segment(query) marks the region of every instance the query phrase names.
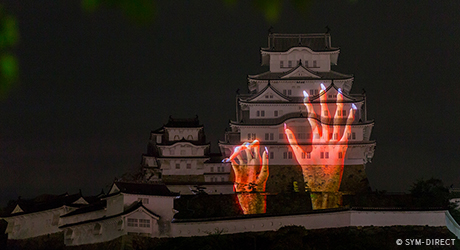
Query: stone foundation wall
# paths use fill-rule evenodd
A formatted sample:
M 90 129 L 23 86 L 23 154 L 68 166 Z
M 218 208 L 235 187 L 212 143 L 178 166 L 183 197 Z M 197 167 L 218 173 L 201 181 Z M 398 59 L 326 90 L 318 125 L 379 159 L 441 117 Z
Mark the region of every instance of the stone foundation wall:
M 305 193 L 305 184 L 302 172 L 301 167 L 297 165 L 271 165 L 269 168 L 269 177 L 266 186 L 266 192 L 271 193 L 296 192 Z M 370 191 L 370 187 L 365 170 L 365 165 L 348 165 L 344 167 L 342 179 L 339 191 L 349 193 L 361 193 Z

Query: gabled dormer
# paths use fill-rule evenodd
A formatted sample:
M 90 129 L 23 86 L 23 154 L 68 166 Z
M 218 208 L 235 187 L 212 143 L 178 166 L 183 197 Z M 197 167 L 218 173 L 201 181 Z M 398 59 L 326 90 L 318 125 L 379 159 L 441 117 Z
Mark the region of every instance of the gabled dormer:
M 21 205 L 17 204 L 13 211 L 12 210 L 11 214 L 21 213 L 25 211 L 19 206 Z
M 296 78 L 320 78 L 320 76 L 316 74 L 312 71 L 307 68 L 304 67 L 301 62 L 300 62 L 298 66 L 296 67 L 290 72 L 281 77 L 281 79 Z
M 268 83 L 267 86 L 258 93 L 255 95 L 249 98 L 245 99 L 240 99 L 240 102 L 248 102 L 252 103 L 257 102 L 288 102 L 290 101 L 288 97 L 284 95 L 274 88 L 272 87 L 270 83 Z

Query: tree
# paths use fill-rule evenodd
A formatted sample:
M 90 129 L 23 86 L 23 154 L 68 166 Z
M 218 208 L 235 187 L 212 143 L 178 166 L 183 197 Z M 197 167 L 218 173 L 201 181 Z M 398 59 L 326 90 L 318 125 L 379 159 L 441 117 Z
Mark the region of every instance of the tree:
M 448 196 L 449 198 L 449 190 L 443 183 L 441 179 L 432 178 L 427 180 L 421 179 L 412 184 L 410 191 L 411 194 L 414 198 L 415 205 L 421 207 L 447 207 L 449 204 Z

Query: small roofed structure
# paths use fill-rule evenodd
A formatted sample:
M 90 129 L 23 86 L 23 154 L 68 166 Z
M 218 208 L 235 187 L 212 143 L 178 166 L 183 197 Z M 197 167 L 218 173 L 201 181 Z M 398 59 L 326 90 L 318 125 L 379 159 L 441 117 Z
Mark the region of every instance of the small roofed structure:
M 8 224 L 6 231 L 8 235 L 8 239 L 22 239 L 35 237 L 60 232 L 59 226 L 60 224 L 60 216 L 73 211 L 90 203 L 79 193 L 70 195 L 67 193 L 59 195 L 53 195 L 45 194 L 32 199 L 18 199 L 14 207 L 11 212 L 3 216 L 2 219 L 6 220 Z
M 111 187 L 107 195 L 102 197 L 100 202 L 77 210 L 62 216 L 63 222 L 59 229 L 64 231 L 65 244 L 69 246 L 87 244 L 92 244 L 111 240 L 130 233 L 142 234 L 151 237 L 170 237 L 170 225 L 174 215 L 177 211 L 174 210 L 174 199 L 178 197 L 178 194 L 170 191 L 166 185 L 158 183 L 151 184 L 143 183 L 114 182 Z

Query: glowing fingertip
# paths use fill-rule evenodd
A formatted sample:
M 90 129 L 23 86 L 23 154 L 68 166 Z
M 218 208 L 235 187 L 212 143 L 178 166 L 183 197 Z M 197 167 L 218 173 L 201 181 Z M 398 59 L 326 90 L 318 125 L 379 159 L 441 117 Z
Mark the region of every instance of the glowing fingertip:
M 305 98 L 309 97 L 308 93 L 305 91 L 303 91 L 303 94 Z
M 321 85 L 322 90 L 324 90 L 325 92 L 326 88 L 322 82 Z
M 340 87 L 338 90 L 338 91 L 341 95 L 342 93 L 342 91 Z
M 284 123 L 284 129 L 288 128 L 287 127 L 286 123 Z
M 266 146 L 265 149 L 265 151 L 268 155 L 268 150 Z
M 241 146 L 236 146 L 238 147 L 235 147 L 234 151 L 235 153 L 239 151 L 240 147 Z
M 357 110 L 357 108 L 355 104 L 352 104 L 352 108 L 356 110 Z

